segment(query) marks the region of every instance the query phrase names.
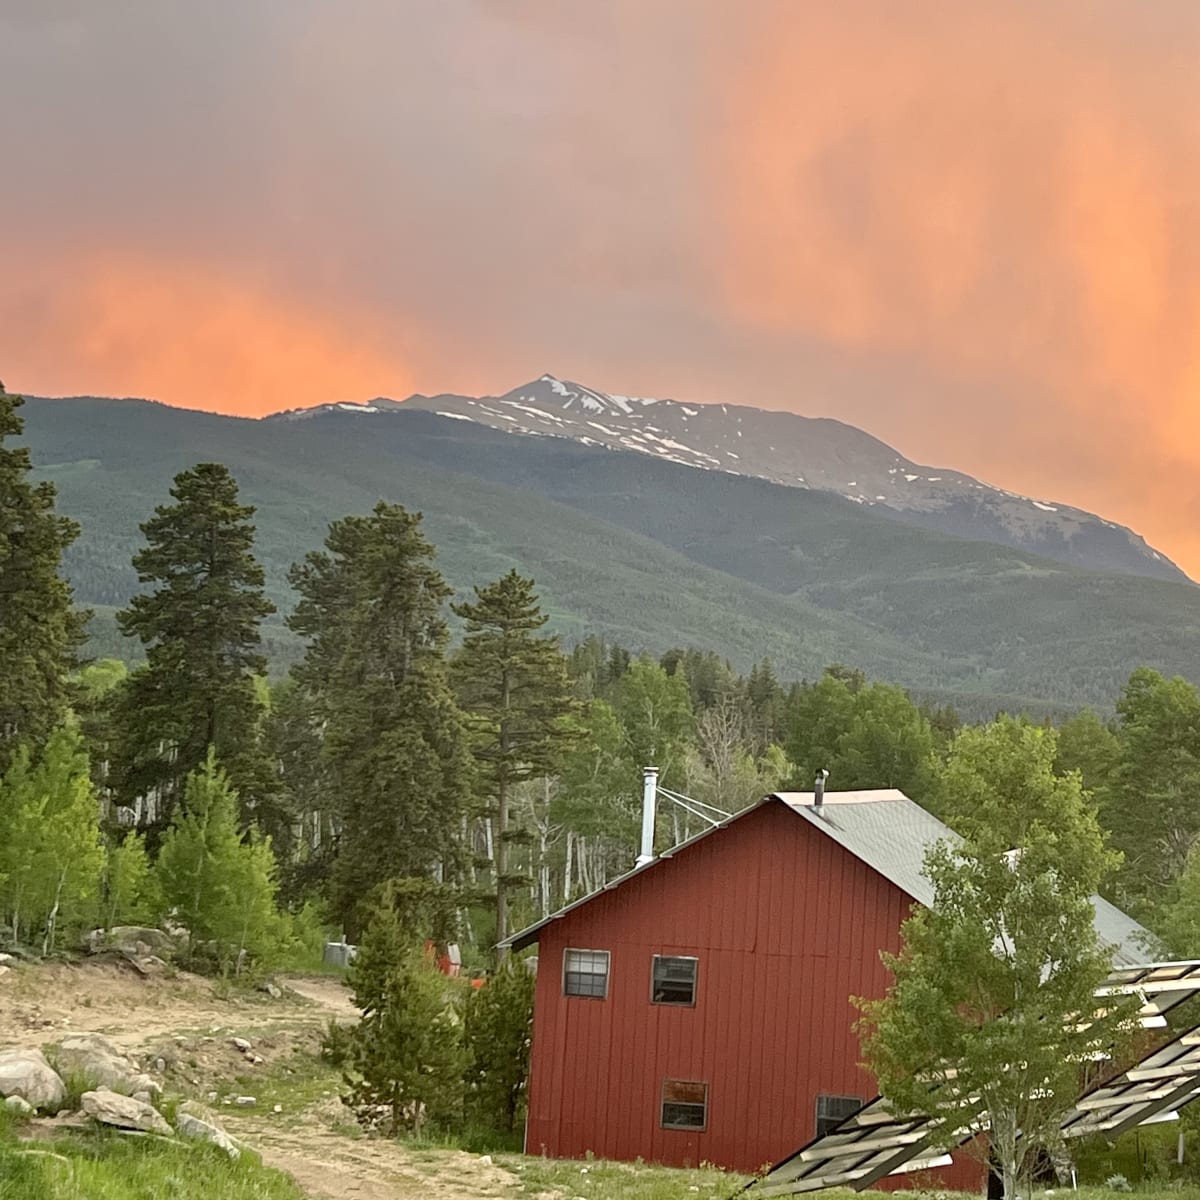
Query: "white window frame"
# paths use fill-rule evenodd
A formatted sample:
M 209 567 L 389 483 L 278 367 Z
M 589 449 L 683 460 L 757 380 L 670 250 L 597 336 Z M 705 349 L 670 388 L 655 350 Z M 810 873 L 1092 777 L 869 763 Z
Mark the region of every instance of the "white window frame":
M 562 992 L 564 996 L 582 999 L 603 1000 L 607 999 L 611 974 L 611 955 L 610 951 L 571 947 L 573 948 L 564 948 L 562 963 Z M 604 958 L 604 989 L 602 994 L 574 992 L 568 991 L 567 978 L 569 973 L 597 976 L 598 972 L 587 972 L 571 971 L 569 964 L 571 955 L 589 955 Z

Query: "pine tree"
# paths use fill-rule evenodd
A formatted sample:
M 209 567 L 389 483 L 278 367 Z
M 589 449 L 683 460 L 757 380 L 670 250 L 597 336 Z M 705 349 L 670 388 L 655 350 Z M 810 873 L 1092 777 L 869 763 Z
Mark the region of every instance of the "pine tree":
M 82 643 L 87 615 L 73 608 L 71 588 L 59 574 L 64 551 L 75 541 L 80 529 L 74 522 L 55 514 L 56 489 L 50 482 L 32 483 L 30 451 L 6 444 L 24 431 L 18 411 L 22 398 L 8 395 L 0 384 L 0 769 L 7 765 L 21 740 L 38 748 L 63 721 L 71 703 L 69 676 Z
M 301 598 L 288 624 L 310 641 L 304 659 L 293 674 L 311 698 L 314 716 L 323 729 L 329 785 L 339 807 L 340 836 L 332 883 L 334 911 L 352 938 L 359 927 L 358 902 L 370 889 L 395 876 L 436 876 L 448 882 L 458 880 L 464 859 L 460 825 L 472 787 L 472 766 L 461 715 L 447 682 L 444 653 L 448 632 L 441 608 L 451 591 L 433 564 L 434 549 L 420 531 L 420 516 L 381 502 L 370 517 L 350 517 L 331 524 L 323 552 L 313 552 L 289 576 Z
M 512 1133 L 524 1098 L 528 1079 L 534 996 L 536 978 L 527 963 L 510 958 L 468 998 L 464 1020 L 464 1033 L 469 1060 L 466 1076 L 469 1114 L 487 1127 L 505 1133 Z
M 348 1094 L 345 1099 L 364 1127 L 392 1134 L 408 1129 L 419 1135 L 427 1117 L 443 1122 L 455 1115 L 462 1096 L 462 1074 L 465 1063 L 461 1022 L 448 993 L 448 980 L 438 972 L 387 897 L 371 909 L 348 979 L 357 1006 L 363 1011 L 361 1020 L 351 1031 L 346 1058 Z
M 260 621 L 275 610 L 263 594 L 264 572 L 253 556 L 253 507 L 239 504 L 237 483 L 223 465 L 204 463 L 177 475 L 170 493 L 175 503 L 157 507 L 154 517 L 140 526 L 148 544 L 132 559 L 140 581 L 154 589 L 134 597 L 117 618 L 123 633 L 138 637 L 146 648 L 147 662 L 127 679 L 118 702 L 115 759 L 112 782 L 118 804 L 149 804 L 151 841 L 155 842 L 171 819 L 189 774 L 203 765 L 211 748 L 226 767 L 250 810 L 272 790 L 271 774 L 257 746 L 259 715 L 254 679 L 267 669 L 260 648 Z
M 455 613 L 465 621 L 466 631 L 460 652 L 455 657 L 453 674 L 460 703 L 472 717 L 472 748 L 478 768 L 481 792 L 489 797 L 488 816 L 495 819 L 494 862 L 498 941 L 508 936 L 510 891 L 531 881 L 513 869 L 511 848 L 524 832 L 512 828 L 511 809 L 514 787 L 525 780 L 557 772 L 564 751 L 578 735 L 570 720 L 579 707 L 572 694 L 566 663 L 556 637 L 536 636 L 549 619 L 541 610 L 532 582 L 513 570 L 497 581 L 475 590 L 476 600 L 453 605 Z
M 189 953 L 193 962 L 206 956 L 224 973 L 241 967 L 243 952 L 259 964 L 269 964 L 279 952 L 287 934 L 275 902 L 275 865 L 269 842 L 254 834 L 244 843 L 238 833 L 237 798 L 226 775 L 218 767 L 214 753 L 210 750 L 202 767 L 188 776 L 182 801 L 175 809 L 171 826 L 163 839 L 155 870 L 165 906 L 189 932 Z

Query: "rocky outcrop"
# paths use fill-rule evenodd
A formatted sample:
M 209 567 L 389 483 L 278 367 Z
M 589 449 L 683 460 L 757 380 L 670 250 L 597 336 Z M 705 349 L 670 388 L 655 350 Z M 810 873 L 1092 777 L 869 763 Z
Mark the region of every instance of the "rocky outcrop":
M 65 1039 L 58 1048 L 58 1066 L 61 1071 L 80 1076 L 90 1087 L 102 1086 L 119 1093 L 131 1095 L 138 1092 L 161 1093 L 161 1085 L 150 1076 L 142 1072 L 137 1063 L 122 1053 L 119 1048 L 99 1034 L 84 1034 Z
M 103 1087 L 93 1091 L 85 1092 L 81 1098 L 81 1110 L 95 1121 L 119 1128 L 142 1131 L 167 1136 L 173 1136 L 172 1128 L 153 1106 Z
M 65 1101 L 66 1089 L 62 1079 L 50 1065 L 39 1048 L 16 1048 L 0 1052 L 0 1097 L 18 1096 L 35 1108 L 50 1111 L 57 1111 Z
M 95 929 L 87 935 L 85 946 L 88 952 L 94 954 L 106 950 L 113 950 L 138 959 L 156 956 L 161 959 L 170 959 L 177 951 L 176 941 L 167 933 L 159 929 L 133 926 L 121 926 L 108 929 Z

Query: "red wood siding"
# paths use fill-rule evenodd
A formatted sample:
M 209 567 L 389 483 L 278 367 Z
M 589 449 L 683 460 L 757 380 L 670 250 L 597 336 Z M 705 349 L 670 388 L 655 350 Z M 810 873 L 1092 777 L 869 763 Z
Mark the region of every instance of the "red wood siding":
M 748 1172 L 786 1156 L 814 1135 L 817 1094 L 856 1095 L 865 1100 L 875 1095 L 874 1081 L 860 1066 L 851 995 L 882 996 L 889 981 L 878 951 L 899 949 L 899 928 L 912 906 L 910 898 L 779 802 L 770 802 L 550 925 L 541 932 L 526 1147 L 531 1154 L 650 1161 L 683 1166 L 705 1161 Z M 651 967 L 654 954 L 689 955 L 699 959 L 696 1007 L 655 1006 L 649 1002 Z M 707 1126 L 703 1131 L 663 1130 L 659 1123 L 662 1080 L 699 1080 L 709 1084 Z M 561 995 L 564 948 L 607 950 L 611 953 L 608 997 L 603 1000 Z

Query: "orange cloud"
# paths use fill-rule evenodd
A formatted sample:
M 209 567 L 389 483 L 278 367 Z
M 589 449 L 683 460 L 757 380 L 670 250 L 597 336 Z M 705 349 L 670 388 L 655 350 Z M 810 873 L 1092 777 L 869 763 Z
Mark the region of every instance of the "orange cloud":
M 342 398 L 358 399 L 381 394 L 408 395 L 413 383 L 401 333 L 388 333 L 377 314 L 340 304 L 321 306 L 319 297 L 284 296 L 237 276 L 222 265 L 105 254 L 73 262 L 69 279 L 56 280 L 38 276 L 0 294 L 0 323 L 6 331 L 5 381 L 12 390 L 22 387 L 48 394 L 88 394 L 149 397 L 180 406 L 250 416 Z
M 729 320 L 777 340 L 804 336 L 852 357 L 884 357 L 896 378 L 880 380 L 880 396 L 847 396 L 839 412 L 929 460 L 937 456 L 1012 486 L 1116 514 L 1200 567 L 1200 539 L 1192 530 L 1200 421 L 1200 260 L 1195 207 L 1200 196 L 1193 72 L 1171 43 L 1196 45 L 1193 18 L 1165 6 L 1155 12 L 1095 4 L 893 5 L 883 0 L 851 0 L 837 7 L 768 5 L 748 27 L 708 170 L 720 230 L 710 258 Z M 930 381 L 926 399 L 914 398 L 908 373 Z

